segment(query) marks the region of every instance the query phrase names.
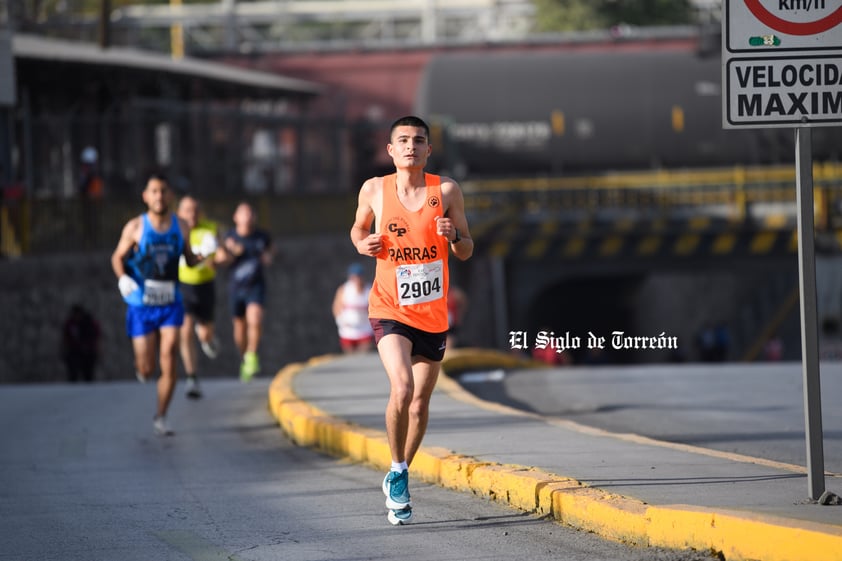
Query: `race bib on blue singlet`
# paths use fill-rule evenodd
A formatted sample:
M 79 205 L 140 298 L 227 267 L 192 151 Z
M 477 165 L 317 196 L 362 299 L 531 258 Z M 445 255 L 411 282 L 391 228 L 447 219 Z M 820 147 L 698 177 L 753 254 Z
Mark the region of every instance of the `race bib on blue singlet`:
M 147 279 L 144 283 L 143 305 L 159 306 L 171 304 L 175 301 L 176 290 L 175 281 L 163 281 Z

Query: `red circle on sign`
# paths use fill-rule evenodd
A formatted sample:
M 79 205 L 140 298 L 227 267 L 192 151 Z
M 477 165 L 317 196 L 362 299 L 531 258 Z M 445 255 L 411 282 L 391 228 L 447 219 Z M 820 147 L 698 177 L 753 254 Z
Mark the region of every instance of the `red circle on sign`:
M 769 12 L 760 2 L 760 0 L 744 0 L 746 6 L 757 19 L 762 23 L 777 31 L 791 35 L 813 35 L 827 31 L 838 25 L 842 22 L 842 7 L 838 8 L 830 14 L 819 20 L 811 22 L 793 22 L 785 20 Z

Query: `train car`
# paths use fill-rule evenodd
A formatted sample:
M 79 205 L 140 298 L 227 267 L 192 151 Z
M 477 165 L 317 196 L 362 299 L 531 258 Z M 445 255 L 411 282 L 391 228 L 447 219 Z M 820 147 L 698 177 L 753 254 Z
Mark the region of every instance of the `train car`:
M 416 112 L 430 119 L 437 148 L 435 166 L 457 177 L 485 178 L 585 174 L 632 170 L 701 168 L 714 166 L 786 164 L 794 161 L 794 132 L 791 128 L 723 130 L 722 126 L 721 61 L 719 55 L 705 57 L 690 49 L 641 48 L 637 50 L 611 50 L 540 52 L 453 52 L 434 55 L 425 68 L 416 98 Z M 815 161 L 837 161 L 842 149 L 842 129 L 821 127 L 813 131 L 813 151 Z

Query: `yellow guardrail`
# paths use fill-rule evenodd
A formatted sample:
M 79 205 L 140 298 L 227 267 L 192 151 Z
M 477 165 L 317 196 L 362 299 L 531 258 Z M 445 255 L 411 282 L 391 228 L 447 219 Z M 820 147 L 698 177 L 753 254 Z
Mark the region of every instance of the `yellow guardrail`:
M 463 181 L 467 209 L 480 212 L 523 210 L 531 211 L 560 209 L 595 210 L 608 208 L 639 209 L 663 209 L 720 205 L 729 208 L 732 219 L 740 219 L 746 216 L 748 205 L 762 203 L 794 203 L 796 199 L 796 171 L 793 165 L 780 166 L 742 167 L 686 170 L 626 172 L 609 172 L 599 175 L 567 177 L 546 177 Z M 831 162 L 813 164 L 814 198 L 818 228 L 827 227 L 829 218 L 842 199 L 842 164 Z

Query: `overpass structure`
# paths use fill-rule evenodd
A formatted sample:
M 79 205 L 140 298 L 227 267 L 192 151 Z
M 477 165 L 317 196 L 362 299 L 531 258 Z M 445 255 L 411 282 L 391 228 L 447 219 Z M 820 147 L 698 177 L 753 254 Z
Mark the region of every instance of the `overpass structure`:
M 486 334 L 497 339 L 498 348 L 505 348 L 505 325 L 516 325 L 534 331 L 559 322 L 580 332 L 640 328 L 654 323 L 690 341 L 708 325 L 723 325 L 730 333 L 730 360 L 757 360 L 768 342 L 781 337 L 787 348 L 787 358 L 797 359 L 799 345 L 797 256 L 798 242 L 795 172 L 792 166 L 606 174 L 601 176 L 462 182 L 476 255 L 486 259 L 477 271 L 456 273 L 457 280 L 493 303 L 484 322 L 498 327 Z M 814 165 L 818 303 L 821 323 L 829 329 L 842 317 L 842 283 L 840 219 L 840 170 L 836 164 Z M 694 353 L 691 345 L 687 356 L 662 356 L 662 360 L 685 360 Z
M 699 257 L 763 257 L 795 254 L 797 250 L 795 170 L 793 166 L 760 166 L 752 168 L 745 167 L 607 174 L 596 176 L 520 179 L 463 182 L 467 208 L 472 220 L 472 233 L 482 250 L 495 257 L 532 261 L 551 259 L 569 263 L 584 260 L 649 259 L 666 258 L 678 260 Z M 842 165 L 828 163 L 814 165 L 814 198 L 818 250 L 829 253 L 839 253 L 842 239 Z

